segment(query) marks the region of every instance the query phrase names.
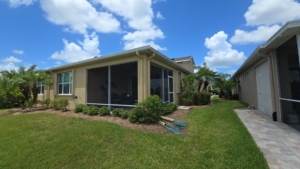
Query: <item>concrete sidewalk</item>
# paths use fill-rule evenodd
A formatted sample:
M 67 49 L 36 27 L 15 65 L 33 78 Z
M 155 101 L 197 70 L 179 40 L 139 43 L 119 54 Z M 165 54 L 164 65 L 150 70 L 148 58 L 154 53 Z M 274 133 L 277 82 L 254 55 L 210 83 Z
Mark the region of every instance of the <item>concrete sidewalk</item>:
M 263 153 L 267 161 L 270 168 L 273 169 L 281 168 L 288 169 L 300 169 L 300 133 L 290 128 L 284 124 L 280 122 L 276 122 L 272 121 L 271 117 L 268 116 L 262 113 L 257 110 L 243 109 L 236 109 L 235 111 L 250 133 L 258 146 Z

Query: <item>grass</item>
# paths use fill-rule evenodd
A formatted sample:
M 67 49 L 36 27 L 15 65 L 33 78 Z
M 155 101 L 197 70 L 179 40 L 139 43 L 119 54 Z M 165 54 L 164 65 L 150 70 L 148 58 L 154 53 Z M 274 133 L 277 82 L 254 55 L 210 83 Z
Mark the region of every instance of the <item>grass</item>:
M 218 102 L 217 100 L 213 106 L 205 108 L 193 109 L 189 114 L 185 116 L 185 121 L 189 123 L 188 134 L 179 136 L 177 135 L 165 135 L 153 133 L 148 133 L 125 128 L 118 125 L 106 122 L 85 120 L 80 118 L 65 117 L 57 115 L 44 113 L 32 114 L 25 114 L 14 116 L 4 116 L 0 117 L 0 168 L 223 168 L 268 168 L 266 161 L 250 135 L 233 110 L 235 108 L 246 106 L 238 102 Z
M 0 109 L 0 115 L 3 115 L 9 113 L 10 109 Z

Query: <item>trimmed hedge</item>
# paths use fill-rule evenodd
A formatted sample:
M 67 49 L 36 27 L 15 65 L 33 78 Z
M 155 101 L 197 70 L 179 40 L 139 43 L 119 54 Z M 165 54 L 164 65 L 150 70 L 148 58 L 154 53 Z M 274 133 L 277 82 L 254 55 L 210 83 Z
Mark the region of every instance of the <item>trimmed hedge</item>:
M 194 96 L 194 104 L 197 105 L 208 105 L 210 102 L 211 94 L 207 92 L 201 92 L 199 93 L 195 93 Z
M 121 112 L 125 111 L 124 110 L 119 108 L 115 108 L 112 112 L 113 115 L 118 117 L 122 116 L 121 115 L 120 116 Z
M 104 106 L 105 107 L 101 107 L 99 110 L 100 117 L 101 116 L 110 115 L 110 111 L 109 108 Z
M 84 107 L 85 107 L 87 106 L 83 104 L 79 104 L 75 106 L 74 112 L 76 113 L 83 112 Z
M 87 114 L 90 115 L 98 115 L 99 113 L 99 108 L 95 106 L 86 106 L 88 107 L 87 110 Z
M 56 99 L 51 101 L 50 103 L 50 107 L 56 110 L 60 110 L 65 111 L 67 110 L 67 107 L 69 104 L 68 100 L 64 98 L 60 98 L 62 99 Z
M 177 105 L 173 103 L 168 103 L 170 104 L 166 104 L 162 105 L 163 112 L 162 115 L 165 115 L 170 114 L 176 110 L 178 106 Z

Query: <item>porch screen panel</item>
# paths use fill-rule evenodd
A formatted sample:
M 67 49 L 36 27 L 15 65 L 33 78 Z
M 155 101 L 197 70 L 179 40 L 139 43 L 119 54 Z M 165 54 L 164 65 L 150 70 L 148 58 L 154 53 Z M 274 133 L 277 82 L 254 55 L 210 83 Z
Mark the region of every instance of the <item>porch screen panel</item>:
M 151 65 L 150 69 L 151 73 L 150 72 L 151 80 L 150 84 L 151 89 L 150 89 L 151 91 L 151 95 L 157 95 L 161 97 L 162 99 L 163 92 L 163 88 L 162 83 L 163 85 L 162 79 L 163 81 L 162 76 L 162 68 L 152 65 Z
M 111 66 L 111 83 L 110 81 L 111 89 L 111 104 L 114 105 L 135 105 L 135 102 L 136 104 L 138 99 L 137 96 L 137 62 L 132 62 L 130 63 L 122 64 Z
M 276 51 L 277 57 L 278 71 L 280 91 L 280 98 L 282 117 L 282 121 L 291 127 L 299 131 L 300 131 L 300 119 L 299 121 L 300 113 L 300 70 L 299 57 L 297 43 L 297 39 L 298 38 L 294 37 L 289 40 L 280 46 Z
M 107 104 L 108 102 L 108 67 L 100 67 L 102 68 L 89 69 L 88 72 L 87 92 L 87 103 L 100 103 Z

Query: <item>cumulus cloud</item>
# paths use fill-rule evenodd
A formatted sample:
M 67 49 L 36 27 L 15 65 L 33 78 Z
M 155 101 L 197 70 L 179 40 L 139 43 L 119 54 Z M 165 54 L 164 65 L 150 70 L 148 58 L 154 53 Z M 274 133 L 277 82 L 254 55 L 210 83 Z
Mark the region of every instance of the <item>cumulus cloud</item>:
M 248 11 L 244 14 L 245 20 L 246 18 L 247 25 L 253 25 L 251 26 L 260 25 L 271 25 L 280 23 L 284 23 L 291 20 L 298 19 L 300 18 L 300 3 L 295 0 L 253 0 L 252 4 L 248 9 Z
M 285 22 L 296 19 L 300 19 L 300 3 L 295 0 L 253 0 L 252 4 L 248 9 L 244 16 L 246 20 L 246 26 L 255 26 L 256 29 L 249 31 L 237 29 L 234 35 L 230 40 L 231 43 L 238 44 L 259 43 L 268 40 Z
M 268 40 L 274 33 L 280 29 L 280 25 L 275 25 L 271 26 L 260 26 L 256 29 L 251 31 L 247 31 L 241 30 L 239 29 L 235 30 L 235 33 L 233 37 L 231 37 L 230 42 L 234 44 L 242 44 L 255 43 L 259 43 Z
M 234 65 L 238 65 L 242 63 L 243 63 L 246 58 L 243 52 L 238 52 L 237 50 L 233 49 L 232 50 L 232 45 L 228 42 L 227 41 L 228 35 L 226 34 L 222 31 L 221 31 L 209 38 L 205 38 L 205 44 L 204 44 L 209 50 L 209 51 L 205 57 L 204 60 L 207 64 L 208 67 L 213 68 L 227 68 Z
M 46 16 L 49 21 L 55 24 L 59 25 L 68 26 L 72 32 L 77 32 L 83 34 L 87 34 L 87 29 L 91 29 L 95 31 L 103 33 L 120 32 L 120 22 L 111 14 L 107 12 L 100 12 L 95 9 L 89 1 L 85 0 L 42 0 L 40 1 L 42 9 L 46 12 Z
M 15 8 L 21 5 L 23 5 L 28 6 L 32 4 L 37 0 L 7 0 L 10 6 L 10 7 Z
M 22 62 L 21 60 L 16 58 L 12 56 L 8 57 L 7 57 L 1 60 L 0 65 L 0 71 L 3 70 L 12 70 L 12 69 L 16 70 L 19 68 L 14 64 Z
M 12 56 L 8 57 L 2 60 L 2 62 L 7 63 L 20 63 L 21 61 L 21 60 L 16 58 Z
M 156 18 L 161 20 L 165 19 L 160 12 L 157 12 L 156 14 Z
M 163 32 L 155 25 L 154 25 L 152 21 L 154 16 L 153 11 L 151 7 L 152 3 L 151 0 L 113 0 L 115 1 L 107 0 L 93 0 L 93 3 L 100 4 L 106 9 L 117 15 L 121 16 L 130 28 L 135 29 L 135 31 L 126 33 L 123 38 L 125 42 L 124 50 L 130 49 L 136 47 L 140 47 L 140 45 L 150 45 L 154 48 L 160 50 L 166 50 L 166 47 L 161 47 L 154 42 L 155 39 L 163 39 L 164 37 Z
M 20 50 L 13 50 L 13 53 L 18 54 L 24 54 L 24 51 Z
M 67 40 L 63 39 L 64 45 L 65 45 L 64 49 L 58 52 L 58 51 L 51 55 L 52 60 L 53 59 L 62 60 L 68 63 L 77 62 L 77 61 L 89 59 L 95 56 L 100 54 L 100 50 L 98 48 L 99 44 L 98 37 L 94 31 L 91 35 L 85 35 L 84 38 L 84 42 L 78 41 L 78 44 L 71 42 L 69 43 Z M 55 64 L 59 64 L 61 62 L 58 62 Z

